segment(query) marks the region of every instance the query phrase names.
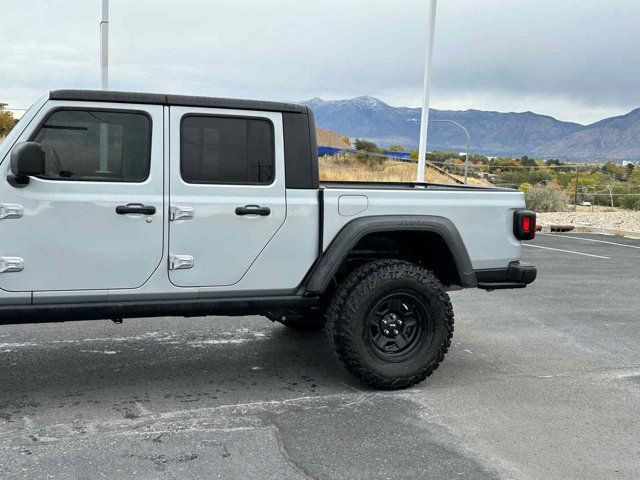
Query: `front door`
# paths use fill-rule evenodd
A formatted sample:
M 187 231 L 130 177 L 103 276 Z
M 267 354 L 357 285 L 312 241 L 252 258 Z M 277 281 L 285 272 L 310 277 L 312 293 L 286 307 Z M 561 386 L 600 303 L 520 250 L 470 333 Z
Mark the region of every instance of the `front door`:
M 142 286 L 160 264 L 163 248 L 163 107 L 97 103 L 87 103 L 82 107 L 63 102 L 48 102 L 19 141 L 35 141 L 41 145 L 45 154 L 45 175 L 31 178 L 25 188 L 15 188 L 5 180 L 10 171 L 9 154 L 1 160 L 0 203 L 12 213 L 0 219 L 0 257 L 22 261 L 22 270 L 18 272 L 15 266 L 0 274 L 0 288 L 10 291 L 45 291 L 131 289 Z
M 282 118 L 279 113 L 175 107 L 171 107 L 170 188 L 169 266 L 171 282 L 179 286 L 226 286 L 238 283 L 285 221 L 286 215 Z M 269 279 L 265 278 L 267 288 Z

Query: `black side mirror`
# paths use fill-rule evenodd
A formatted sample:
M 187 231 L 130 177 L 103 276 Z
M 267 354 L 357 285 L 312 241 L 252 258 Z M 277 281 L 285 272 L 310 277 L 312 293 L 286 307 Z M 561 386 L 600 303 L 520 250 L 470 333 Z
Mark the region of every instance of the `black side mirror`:
M 8 182 L 13 186 L 17 188 L 24 188 L 29 182 L 29 177 L 45 174 L 45 157 L 41 145 L 35 142 L 23 142 L 18 144 L 12 149 L 10 160 L 11 173 L 7 178 Z

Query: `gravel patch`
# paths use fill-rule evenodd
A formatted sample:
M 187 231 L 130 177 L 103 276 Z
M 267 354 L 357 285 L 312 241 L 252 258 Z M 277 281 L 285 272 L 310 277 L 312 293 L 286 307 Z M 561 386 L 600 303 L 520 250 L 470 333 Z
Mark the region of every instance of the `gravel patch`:
M 620 211 L 598 212 L 560 212 L 538 213 L 538 223 L 541 225 L 574 225 L 577 227 L 591 227 L 614 230 L 636 232 L 640 232 L 640 212 L 634 211 L 618 210 Z

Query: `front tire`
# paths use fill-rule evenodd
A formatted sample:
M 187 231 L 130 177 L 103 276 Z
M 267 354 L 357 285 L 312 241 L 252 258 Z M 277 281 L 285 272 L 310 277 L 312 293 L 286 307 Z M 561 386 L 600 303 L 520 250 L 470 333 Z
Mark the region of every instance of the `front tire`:
M 398 260 L 381 260 L 368 263 L 355 270 L 342 281 L 330 303 L 327 313 L 327 334 L 335 354 L 347 371 L 366 384 L 383 389 L 402 389 L 417 384 L 433 373 L 443 359 L 450 345 L 454 327 L 453 310 L 448 296 L 442 284 L 433 273 L 414 264 Z

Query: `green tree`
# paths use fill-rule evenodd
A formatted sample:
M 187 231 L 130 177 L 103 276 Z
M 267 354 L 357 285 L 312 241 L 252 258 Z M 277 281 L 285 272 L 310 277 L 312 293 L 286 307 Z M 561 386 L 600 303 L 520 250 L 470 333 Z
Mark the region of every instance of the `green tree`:
M 626 166 L 627 173 L 626 174 L 626 179 L 629 180 L 635 169 L 635 164 L 631 163 L 628 163 Z
M 522 166 L 533 167 L 537 166 L 537 164 L 535 160 L 534 159 L 530 159 L 529 157 L 525 155 L 520 159 L 520 163 Z
M 365 152 L 374 153 L 384 153 L 384 151 L 373 142 L 368 141 L 361 139 L 356 139 L 354 143 L 356 150 Z
M 4 138 L 12 130 L 16 123 L 15 119 L 10 111 L 5 110 L 6 104 L 0 103 L 0 138 Z
M 627 179 L 627 183 L 635 185 L 640 185 L 640 168 L 634 168 L 630 174 Z
M 601 167 L 601 171 L 606 174 L 611 175 L 615 175 L 615 165 L 612 161 L 608 161 Z

